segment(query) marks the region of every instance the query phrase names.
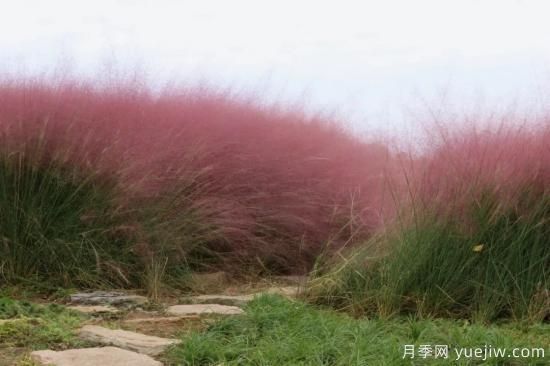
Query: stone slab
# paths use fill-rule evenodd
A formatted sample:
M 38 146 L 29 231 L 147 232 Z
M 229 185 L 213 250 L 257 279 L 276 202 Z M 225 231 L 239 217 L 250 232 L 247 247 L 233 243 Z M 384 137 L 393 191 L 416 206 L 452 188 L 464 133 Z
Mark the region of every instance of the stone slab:
M 218 304 L 225 305 L 240 306 L 244 305 L 248 302 L 253 300 L 255 295 L 251 294 L 247 295 L 219 295 L 213 294 L 211 295 L 201 295 L 190 297 L 189 301 L 194 304 Z
M 122 292 L 94 291 L 95 292 L 81 293 L 77 293 L 70 296 L 70 301 L 75 304 L 94 305 L 137 305 L 146 303 L 148 301 L 146 297 L 143 296 L 127 294 Z
M 74 349 L 62 351 L 53 351 L 51 350 L 37 351 L 31 353 L 31 359 L 40 365 L 71 366 L 162 366 L 161 362 L 155 360 L 149 356 L 114 347 L 100 347 L 98 348 Z
M 77 305 L 73 306 L 68 306 L 67 309 L 75 311 L 86 314 L 90 314 L 111 313 L 116 313 L 120 312 L 119 310 L 111 306 L 99 305 Z
M 266 290 L 265 289 L 265 293 L 272 294 L 276 294 L 290 298 L 292 298 L 297 297 L 300 293 L 300 288 L 295 286 L 287 286 L 285 287 L 273 287 Z
M 114 346 L 152 356 L 160 354 L 168 347 L 181 342 L 180 340 L 157 337 L 118 329 L 115 330 L 93 325 L 87 325 L 80 329 L 79 335 L 81 339 L 107 346 Z
M 160 317 L 137 318 L 127 319 L 122 322 L 128 324 L 152 323 L 158 324 L 175 323 L 183 321 L 187 319 L 200 319 L 199 315 L 190 315 L 186 316 L 182 316 Z
M 245 313 L 241 308 L 234 306 L 225 305 L 217 304 L 189 304 L 187 305 L 177 305 L 171 306 L 166 310 L 167 314 L 176 316 L 197 314 L 200 315 L 210 314 L 231 315 L 235 315 Z

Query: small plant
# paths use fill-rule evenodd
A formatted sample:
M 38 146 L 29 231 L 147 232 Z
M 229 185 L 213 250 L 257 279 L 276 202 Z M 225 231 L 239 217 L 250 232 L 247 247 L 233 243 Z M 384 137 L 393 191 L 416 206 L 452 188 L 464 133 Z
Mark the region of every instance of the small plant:
M 152 257 L 149 265 L 146 269 L 146 273 L 145 275 L 146 281 L 146 285 L 148 297 L 152 302 L 156 303 L 160 300 L 161 289 L 163 282 L 168 261 L 168 258 L 164 257 L 158 258 Z

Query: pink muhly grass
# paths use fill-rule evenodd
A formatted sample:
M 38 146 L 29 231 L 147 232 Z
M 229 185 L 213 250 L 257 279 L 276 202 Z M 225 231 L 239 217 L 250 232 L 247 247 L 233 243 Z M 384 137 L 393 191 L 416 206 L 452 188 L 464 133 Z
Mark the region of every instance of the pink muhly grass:
M 454 128 L 445 127 L 441 125 L 432 126 L 431 132 L 438 131 L 428 137 L 428 142 L 421 154 L 405 159 L 403 170 L 408 179 L 401 179 L 401 192 L 408 190 L 408 195 L 418 207 L 443 209 L 447 212 L 456 214 L 466 205 L 479 198 L 480 194 L 490 194 L 498 197 L 501 205 L 515 205 L 521 195 L 529 192 L 539 194 L 547 193 L 550 186 L 550 123 L 547 117 L 537 121 L 533 121 L 520 125 L 506 121 L 491 125 L 481 129 L 475 125 L 464 123 Z M 407 188 L 402 187 L 405 180 Z
M 384 174 L 389 153 L 383 145 L 367 144 L 350 135 L 336 122 L 320 117 L 307 117 L 298 110 L 282 110 L 253 101 L 245 101 L 228 93 L 219 93 L 201 88 L 172 90 L 155 95 L 146 88 L 129 85 L 98 87 L 86 83 L 37 80 L 14 80 L 0 83 L 0 135 L 3 151 L 10 152 L 38 145 L 44 160 L 54 159 L 70 166 L 86 169 L 115 181 L 118 187 L 118 206 L 139 211 L 156 202 L 165 202 L 164 220 L 173 224 L 174 235 L 170 243 L 186 254 L 186 238 L 178 237 L 178 216 L 199 211 L 205 237 L 201 245 L 228 258 L 264 262 L 281 271 L 302 270 L 310 265 L 323 246 L 330 242 L 337 248 L 351 239 L 363 238 L 381 225 L 384 205 Z M 342 230 L 352 220 L 354 228 L 342 235 Z M 207 237 L 205 227 L 216 231 L 216 237 Z M 164 231 L 171 229 L 162 225 Z

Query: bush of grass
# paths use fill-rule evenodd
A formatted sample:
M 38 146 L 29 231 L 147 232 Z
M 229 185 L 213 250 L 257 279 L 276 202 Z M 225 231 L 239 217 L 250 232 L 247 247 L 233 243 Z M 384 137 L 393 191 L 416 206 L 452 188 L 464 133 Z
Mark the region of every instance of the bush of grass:
M 463 317 L 487 321 L 502 318 L 526 318 L 537 321 L 547 319 L 550 312 L 550 163 L 550 151 L 547 144 L 548 130 L 526 131 L 510 127 L 493 133 L 459 133 L 455 136 L 449 136 L 433 150 L 417 161 L 409 185 L 410 203 L 405 206 L 399 220 L 384 232 L 319 279 L 313 285 L 312 292 L 319 300 L 356 311 L 386 316 L 410 312 L 422 316 L 442 316 Z
M 458 347 L 482 347 L 488 345 L 510 349 L 515 347 L 544 348 L 549 342 L 547 325 L 517 327 L 513 325 L 489 326 L 471 325 L 462 321 L 444 320 L 423 320 L 403 317 L 390 320 L 372 319 L 354 319 L 346 315 L 318 309 L 298 302 L 291 301 L 275 296 L 263 296 L 248 304 L 245 315 L 225 318 L 210 326 L 205 332 L 189 334 L 183 337 L 183 342 L 168 353 L 166 360 L 167 365 L 291 365 L 409 365 L 413 362 L 441 365 L 475 365 L 483 363 L 481 359 L 466 359 L 458 360 L 454 349 Z M 413 345 L 417 347 L 423 344 L 449 345 L 449 359 L 437 359 L 430 357 L 424 360 L 417 357 L 413 360 L 403 357 L 404 345 Z M 547 354 L 545 358 L 514 359 L 514 365 L 543 365 L 549 359 Z M 484 365 L 505 365 L 511 359 L 506 357 L 489 358 Z
M 127 238 L 111 234 L 121 221 L 113 213 L 111 188 L 92 173 L 80 172 L 77 167 L 63 166 L 52 160 L 44 161 L 38 153 L 28 150 L 24 152 L 4 151 L 0 155 L 0 281 L 35 283 L 46 283 L 53 288 L 57 286 L 79 286 L 128 285 L 136 275 L 129 271 L 132 260 Z
M 335 119 L 306 115 L 297 109 L 286 110 L 233 94 L 198 88 L 175 88 L 154 93 L 141 85 L 116 81 L 107 85 L 61 80 L 14 79 L 0 81 L 0 143 L 2 147 L 2 173 L 7 185 L 1 202 L 0 237 L 4 238 L 2 249 L 4 279 L 42 278 L 53 282 L 90 285 L 101 278 L 116 285 L 139 286 L 145 284 L 156 292 L 161 281 L 179 283 L 178 276 L 192 268 L 196 270 L 221 269 L 232 271 L 295 273 L 307 271 L 328 242 L 332 249 L 370 235 L 382 221 L 379 212 L 386 202 L 381 195 L 387 150 L 383 145 L 367 144 L 347 133 Z M 26 156 L 26 151 L 37 144 L 41 147 L 39 157 Z

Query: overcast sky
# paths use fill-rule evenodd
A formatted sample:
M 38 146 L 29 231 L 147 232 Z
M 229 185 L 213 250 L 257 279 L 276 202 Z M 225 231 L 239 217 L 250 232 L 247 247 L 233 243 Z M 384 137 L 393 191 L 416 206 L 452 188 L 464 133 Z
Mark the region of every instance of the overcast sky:
M 536 102 L 545 95 L 550 75 L 550 20 L 550 0 L 402 0 L 357 1 L 289 0 L 266 1 L 256 0 L 158 0 L 154 1 L 136 0 L 67 0 L 0 0 L 0 67 L 4 70 L 22 70 L 27 73 L 47 71 L 61 64 L 70 64 L 78 73 L 93 74 L 112 61 L 119 67 L 131 69 L 137 66 L 147 71 L 152 79 L 207 80 L 213 84 L 230 85 L 248 90 L 266 90 L 281 99 L 306 100 L 313 108 L 336 109 L 350 116 L 356 126 L 384 129 L 403 127 L 402 112 L 425 101 L 432 103 L 447 92 L 463 105 L 484 99 L 488 104 L 501 105 L 518 98 L 524 103 Z

